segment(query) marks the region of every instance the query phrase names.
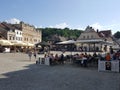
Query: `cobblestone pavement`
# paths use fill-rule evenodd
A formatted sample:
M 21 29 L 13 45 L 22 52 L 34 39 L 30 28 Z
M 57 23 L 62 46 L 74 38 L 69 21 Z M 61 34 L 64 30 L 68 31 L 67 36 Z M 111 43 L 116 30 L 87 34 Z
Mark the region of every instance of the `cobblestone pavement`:
M 0 53 L 0 90 L 120 90 L 120 73 L 106 72 L 98 72 L 97 68 L 93 67 L 89 67 L 85 68 L 69 64 L 52 66 L 38 65 L 35 64 L 35 60 L 33 56 L 32 58 L 32 61 L 30 61 L 27 54 L 17 53 Z

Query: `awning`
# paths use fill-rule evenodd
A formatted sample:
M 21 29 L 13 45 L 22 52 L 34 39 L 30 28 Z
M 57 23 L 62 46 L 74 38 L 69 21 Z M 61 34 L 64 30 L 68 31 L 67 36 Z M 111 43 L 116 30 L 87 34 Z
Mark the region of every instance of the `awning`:
M 80 43 L 100 43 L 106 45 L 112 45 L 113 43 L 113 42 L 102 40 L 104 39 L 91 39 L 89 40 L 78 40 L 75 42 Z
M 88 40 L 78 40 L 75 42 L 80 43 L 93 43 L 104 42 L 104 40 L 100 39 L 92 39 Z
M 37 45 L 46 46 L 50 46 L 50 43 L 44 41 L 42 42 L 37 43 L 34 45 L 39 46 Z
M 5 46 L 9 46 L 13 45 L 10 41 L 1 39 L 0 41 L 0 45 Z
M 34 45 L 35 44 L 29 43 L 27 43 L 27 46 L 33 47 Z
M 20 41 L 11 41 L 14 45 L 15 46 L 26 46 L 26 44 L 24 42 Z
M 77 42 L 73 40 L 67 40 L 69 41 L 65 41 L 56 43 L 57 44 L 75 44 Z

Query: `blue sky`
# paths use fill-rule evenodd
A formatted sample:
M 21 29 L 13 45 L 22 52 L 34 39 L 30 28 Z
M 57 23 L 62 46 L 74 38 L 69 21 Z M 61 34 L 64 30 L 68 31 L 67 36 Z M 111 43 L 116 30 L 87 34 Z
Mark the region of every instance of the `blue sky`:
M 11 21 L 23 21 L 30 24 L 34 25 L 38 27 L 51 27 L 64 28 L 64 27 L 80 29 L 85 29 L 87 25 L 93 26 L 96 30 L 97 28 L 101 30 L 111 29 L 113 34 L 114 33 L 120 30 L 120 0 L 0 0 L 0 21 L 6 21 L 6 20 L 10 22 Z

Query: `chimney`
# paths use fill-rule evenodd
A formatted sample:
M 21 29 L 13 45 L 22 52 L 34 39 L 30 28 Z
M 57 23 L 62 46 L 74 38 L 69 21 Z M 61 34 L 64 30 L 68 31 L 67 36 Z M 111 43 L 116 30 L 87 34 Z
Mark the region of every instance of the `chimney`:
M 99 32 L 98 28 L 97 30 L 97 34 Z

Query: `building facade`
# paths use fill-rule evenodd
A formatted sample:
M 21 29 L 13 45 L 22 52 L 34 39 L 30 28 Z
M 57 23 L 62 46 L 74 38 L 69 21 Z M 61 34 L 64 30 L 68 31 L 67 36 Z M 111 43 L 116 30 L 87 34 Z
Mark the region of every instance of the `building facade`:
M 22 32 L 22 37 L 23 35 L 22 41 L 26 43 L 37 44 L 35 43 L 41 42 L 42 38 L 42 32 L 39 30 L 35 29 L 35 27 L 31 25 L 27 24 L 23 23 L 25 22 L 20 22 L 20 24 Z
M 81 34 L 77 40 L 77 49 L 83 51 L 109 51 L 110 46 L 113 46 L 114 44 L 114 40 L 113 42 L 111 30 L 98 31 L 100 30 L 95 31 L 92 27 L 88 26 L 87 26 L 84 32 L 82 33 Z
M 14 40 L 15 38 L 15 31 L 12 25 L 5 22 L 1 22 L 3 23 L 0 23 L 0 31 L 4 38 L 2 39 L 10 40 Z
M 18 24 L 10 24 L 5 22 L 1 22 L 3 23 L 0 23 L 0 39 L 6 40 L 12 44 L 8 45 L 9 44 L 8 42 L 7 46 L 5 45 L 7 44 L 2 45 L 4 44 L 0 44 L 0 46 L 5 47 L 9 47 L 10 49 L 11 47 L 11 50 L 16 52 L 17 51 L 27 51 L 27 49 L 32 48 L 34 47 L 36 43 L 41 42 L 42 36 L 42 32 L 39 30 L 35 29 L 35 27 L 31 25 L 27 24 L 23 22 L 21 22 Z
M 35 43 L 41 42 L 42 38 L 42 32 L 39 30 L 35 29 L 35 27 L 31 25 L 27 24 L 23 23 L 25 22 L 20 22 L 20 24 L 9 24 L 5 22 L 1 22 L 3 23 L 0 23 L 0 28 L 1 38 L 4 37 L 4 39 L 8 40 L 12 42 L 16 41 L 20 41 L 26 43 L 37 44 Z

